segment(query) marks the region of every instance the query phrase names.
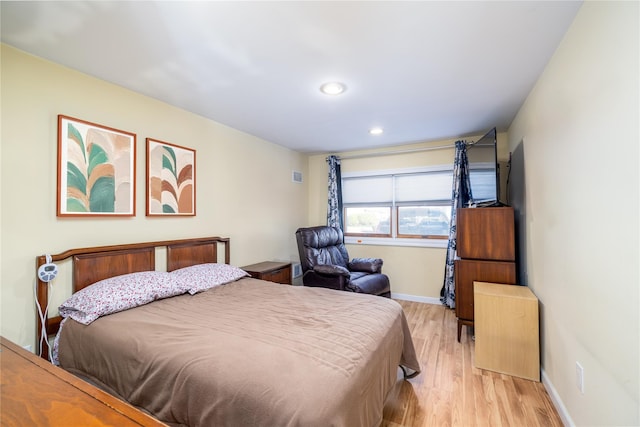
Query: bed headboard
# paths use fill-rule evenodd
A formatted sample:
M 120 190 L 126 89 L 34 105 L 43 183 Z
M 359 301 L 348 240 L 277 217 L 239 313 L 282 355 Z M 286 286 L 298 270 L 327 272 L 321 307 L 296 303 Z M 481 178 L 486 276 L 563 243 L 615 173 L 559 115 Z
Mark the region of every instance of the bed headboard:
M 151 247 L 142 248 L 86 253 L 73 256 L 73 292 L 77 292 L 87 286 L 96 282 L 107 278 L 129 273 L 154 270 L 155 268 L 155 248 Z
M 213 262 L 210 260 L 218 260 L 217 250 L 219 240 L 204 240 L 206 241 L 184 242 L 173 243 L 167 245 L 167 271 L 171 271 L 193 265 Z M 230 253 L 229 253 L 228 238 L 225 245 L 225 263 L 229 264 Z
M 72 276 L 73 280 L 72 289 L 76 292 L 95 282 L 111 277 L 135 272 L 155 270 L 155 250 L 159 247 L 166 247 L 167 259 L 167 271 L 171 271 L 196 264 L 218 262 L 218 245 L 222 245 L 224 249 L 224 260 L 225 264 L 230 264 L 230 245 L 229 238 L 215 237 L 208 237 L 129 244 L 73 249 L 57 254 L 51 255 L 51 262 L 61 261 L 72 258 Z M 42 357 L 48 359 L 49 349 L 49 342 L 41 336 L 42 324 L 40 317 L 36 313 L 36 335 L 38 339 L 36 346 L 36 354 L 40 353 Z M 36 273 L 37 283 L 37 300 L 41 307 L 46 307 L 48 302 L 48 285 L 40 280 Z M 56 334 L 62 319 L 60 316 L 45 319 L 44 324 L 48 336 Z M 36 261 L 36 272 L 39 267 L 47 262 L 45 256 L 37 256 Z

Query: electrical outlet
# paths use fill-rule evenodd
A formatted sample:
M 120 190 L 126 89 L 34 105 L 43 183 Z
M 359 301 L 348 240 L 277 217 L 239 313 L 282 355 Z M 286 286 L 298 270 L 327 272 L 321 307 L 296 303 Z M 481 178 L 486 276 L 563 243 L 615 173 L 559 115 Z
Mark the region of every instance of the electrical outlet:
M 576 384 L 581 393 L 584 394 L 584 370 L 582 366 L 579 362 L 576 362 Z

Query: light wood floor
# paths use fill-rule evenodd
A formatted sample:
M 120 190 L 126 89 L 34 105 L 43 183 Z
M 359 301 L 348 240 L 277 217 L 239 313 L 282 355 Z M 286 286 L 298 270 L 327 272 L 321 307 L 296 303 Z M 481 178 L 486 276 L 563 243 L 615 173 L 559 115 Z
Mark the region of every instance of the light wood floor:
M 461 343 L 456 340 L 457 322 L 454 311 L 443 306 L 398 300 L 403 307 L 412 332 L 413 341 L 422 369 L 418 376 L 408 381 L 399 381 L 389 398 L 384 410 L 382 427 L 462 426 L 562 426 L 562 422 L 549 397 L 541 383 L 474 368 L 474 344 L 467 334 L 467 328 L 463 328 Z

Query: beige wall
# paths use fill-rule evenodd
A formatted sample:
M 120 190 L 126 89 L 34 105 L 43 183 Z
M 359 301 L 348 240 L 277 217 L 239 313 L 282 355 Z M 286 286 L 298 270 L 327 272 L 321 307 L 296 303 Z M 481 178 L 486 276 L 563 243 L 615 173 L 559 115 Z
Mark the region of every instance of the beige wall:
M 357 244 L 348 244 L 347 248 L 351 257 L 378 257 L 384 260 L 383 272 L 389 276 L 393 293 L 431 302 L 437 302 L 439 298 L 444 276 L 446 248 L 388 246 Z M 382 149 L 340 153 L 342 157 L 355 156 L 365 156 L 372 153 L 379 154 L 374 157 L 366 157 L 341 160 L 342 173 L 371 170 L 396 169 L 453 164 L 454 151 L 452 147 L 456 139 L 450 139 L 399 146 Z M 327 204 L 327 189 L 328 169 L 326 161 L 326 154 L 309 156 L 309 225 L 319 225 L 326 224 Z M 498 133 L 498 153 L 499 161 L 506 161 L 508 157 L 507 137 L 506 133 Z M 390 155 L 378 155 L 384 152 L 411 150 L 443 146 L 452 146 L 449 148 Z M 465 139 L 474 140 L 483 135 L 476 135 Z
M 639 386 L 639 307 L 639 152 L 639 2 L 585 2 L 561 44 L 509 129 L 510 146 L 512 150 L 523 139 L 526 182 L 526 220 L 529 285 L 541 301 L 542 362 L 545 374 L 576 425 L 640 425 Z M 576 385 L 576 361 L 583 365 L 585 390 L 582 395 Z
M 231 263 L 238 265 L 272 259 L 286 260 L 297 259 L 294 231 L 307 217 L 307 185 L 292 183 L 291 174 L 293 169 L 307 173 L 306 156 L 122 88 L 37 58 L 3 45 L 1 69 L 1 221 L 0 225 L 1 251 L 1 334 L 21 345 L 33 345 L 35 341 L 35 313 L 34 308 L 35 256 L 47 253 L 57 253 L 70 248 L 215 235 L 231 237 Z M 56 218 L 56 182 L 57 114 L 68 115 L 137 134 L 137 216 L 130 218 Z M 150 137 L 195 149 L 197 153 L 197 217 L 145 218 L 145 137 Z

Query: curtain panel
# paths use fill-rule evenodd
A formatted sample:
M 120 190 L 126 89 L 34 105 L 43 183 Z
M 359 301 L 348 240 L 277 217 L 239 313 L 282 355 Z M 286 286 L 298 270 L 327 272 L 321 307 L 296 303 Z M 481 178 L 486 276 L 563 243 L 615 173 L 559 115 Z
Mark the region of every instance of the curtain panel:
M 327 220 L 327 225 L 333 227 L 337 227 L 343 230 L 343 205 L 342 194 L 341 171 L 340 159 L 336 156 L 333 155 L 326 158 L 329 166 L 328 179 L 328 197 Z
M 453 179 L 451 209 L 449 236 L 446 258 L 444 281 L 441 293 L 441 302 L 446 306 L 450 308 L 455 308 L 455 287 L 454 272 L 456 253 L 456 244 L 457 232 L 456 227 L 457 213 L 457 209 L 466 205 L 473 200 L 470 183 L 469 174 L 469 169 L 465 141 L 457 141 L 455 144 L 455 156 L 453 170 Z

